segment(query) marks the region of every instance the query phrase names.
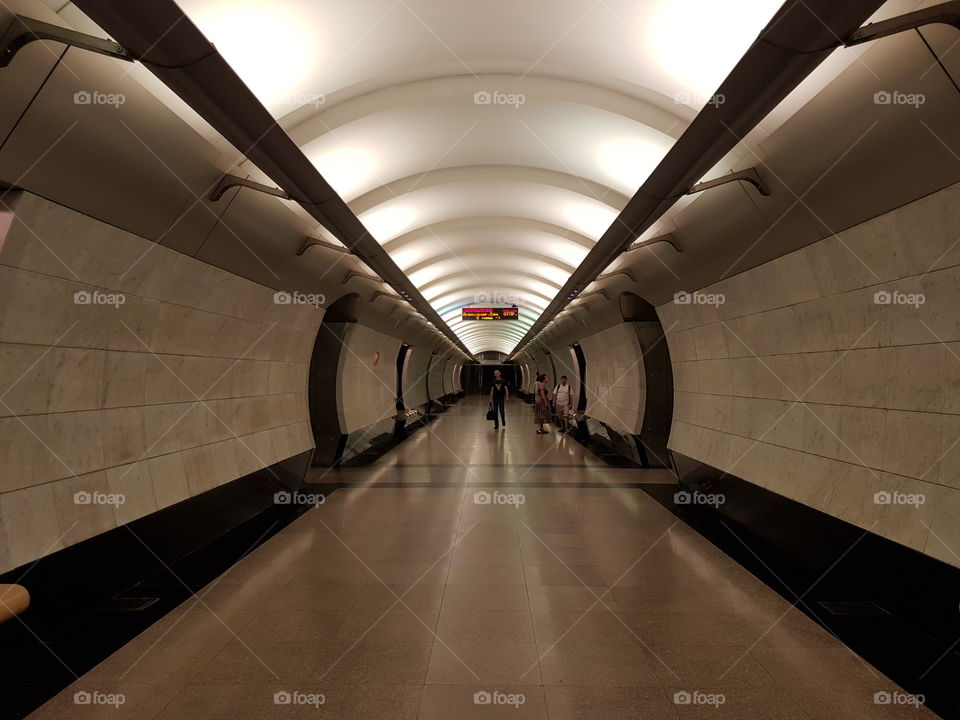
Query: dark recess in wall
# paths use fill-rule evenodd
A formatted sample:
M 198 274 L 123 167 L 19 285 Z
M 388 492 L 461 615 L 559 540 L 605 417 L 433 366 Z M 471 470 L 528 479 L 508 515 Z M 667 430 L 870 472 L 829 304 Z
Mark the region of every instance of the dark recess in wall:
M 37 562 L 0 575 L 0 583 L 20 583 L 31 593 L 31 605 L 20 617 L 0 625 L 0 718 L 22 718 L 114 652 L 302 514 L 310 506 L 275 501 L 276 493 L 292 493 L 302 487 L 312 452 L 310 450 L 47 556 Z
M 642 486 L 648 492 L 852 649 L 910 693 L 925 695 L 927 707 L 945 718 L 960 719 L 960 605 L 960 569 L 685 456 L 672 452 L 680 486 Z M 695 494 L 723 496 L 717 508 L 687 501 Z M 677 490 L 687 490 L 690 496 L 677 496 Z

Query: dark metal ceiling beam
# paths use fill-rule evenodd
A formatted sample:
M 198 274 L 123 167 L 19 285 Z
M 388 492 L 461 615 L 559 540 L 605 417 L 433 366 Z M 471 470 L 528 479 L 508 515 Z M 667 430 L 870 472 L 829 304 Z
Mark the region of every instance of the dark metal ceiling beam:
M 172 90 L 275 183 L 393 288 L 466 354 L 471 354 L 365 227 L 214 47 L 173 0 L 75 0 L 77 6 Z
M 582 262 L 511 354 L 515 354 L 536 337 L 566 304 L 596 278 L 624 251 L 683 196 L 800 83 L 849 37 L 883 4 L 883 0 L 787 0 L 717 90 L 715 97 L 724 97 L 723 103 L 708 103 L 676 142 Z

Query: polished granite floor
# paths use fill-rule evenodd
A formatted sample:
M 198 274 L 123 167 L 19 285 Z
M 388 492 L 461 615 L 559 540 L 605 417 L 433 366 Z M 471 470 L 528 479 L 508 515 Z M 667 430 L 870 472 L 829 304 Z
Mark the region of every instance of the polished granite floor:
M 311 482 L 351 482 L 333 494 L 34 713 L 33 718 L 239 719 L 254 718 L 378 719 L 547 718 L 554 720 L 732 718 L 758 719 L 933 718 L 890 681 L 652 499 L 637 484 L 670 482 L 664 472 L 609 468 L 569 436 L 535 435 L 530 407 L 516 402 L 508 406 L 508 427 L 496 433 L 483 418 L 483 402 L 467 398 L 369 468 L 313 472 Z

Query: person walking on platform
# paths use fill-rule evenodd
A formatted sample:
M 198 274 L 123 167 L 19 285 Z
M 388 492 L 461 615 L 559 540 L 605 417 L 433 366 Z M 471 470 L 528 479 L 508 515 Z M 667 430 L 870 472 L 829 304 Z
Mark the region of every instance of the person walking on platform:
M 568 424 L 568 418 L 571 402 L 571 387 L 568 383 L 567 376 L 561 376 L 560 381 L 554 390 L 554 398 L 555 410 L 561 430 L 561 431 L 566 432 Z
M 502 376 L 500 370 L 495 370 L 493 382 L 490 394 L 490 402 L 493 410 L 494 430 L 499 429 L 501 422 L 504 428 L 506 427 L 505 414 L 505 404 L 509 397 L 509 392 L 507 384 L 505 380 Z
M 540 426 L 536 434 L 546 434 L 549 432 L 544 429 L 544 424 L 550 421 L 550 409 L 546 377 L 544 374 L 538 374 L 537 379 L 535 393 L 535 412 L 534 423 Z

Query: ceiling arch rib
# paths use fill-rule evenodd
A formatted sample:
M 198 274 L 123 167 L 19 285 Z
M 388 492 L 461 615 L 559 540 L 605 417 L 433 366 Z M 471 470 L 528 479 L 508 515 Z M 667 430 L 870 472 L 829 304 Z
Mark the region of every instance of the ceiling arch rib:
M 559 286 L 530 273 L 516 273 L 505 279 L 502 271 L 498 270 L 496 275 L 468 272 L 447 276 L 435 282 L 424 286 L 423 294 L 434 304 L 468 301 L 483 304 L 531 304 L 536 306 L 540 302 L 544 302 L 544 307 L 555 294 Z
M 533 323 L 585 255 L 588 248 L 616 214 L 614 207 L 565 187 L 537 185 L 527 181 L 507 181 L 481 178 L 427 186 L 388 200 L 362 214 L 361 219 L 400 262 L 400 266 L 436 310 L 453 309 L 449 316 L 456 319 L 462 306 L 479 303 L 517 304 L 528 321 L 523 323 L 524 331 Z M 481 350 L 494 340 L 522 337 L 513 321 L 485 322 L 482 331 L 458 325 L 452 328 L 473 353 Z
M 615 114 L 574 103 L 528 104 L 517 110 L 474 105 L 470 98 L 403 106 L 360 119 L 322 135 L 300 148 L 349 204 L 369 195 L 363 205 L 372 205 L 413 189 L 455 182 L 475 166 L 503 167 L 499 173 L 488 170 L 472 178 L 481 180 L 497 174 L 538 183 L 574 186 L 578 192 L 598 197 L 618 196 L 621 203 L 663 158 L 676 139 L 649 126 Z M 403 143 L 396 143 L 397 136 L 405 138 Z M 556 122 L 565 115 L 567 122 Z
M 479 328 L 475 330 L 469 327 L 460 326 L 459 331 L 463 333 L 463 338 L 467 341 L 472 341 L 480 337 L 487 338 L 494 337 L 515 340 L 523 335 L 514 329 L 500 330 Z M 478 324 L 487 325 L 492 324 L 488 322 L 481 322 Z
M 678 130 L 677 116 L 640 101 L 575 83 L 550 81 L 533 88 L 524 113 L 486 112 L 482 124 L 471 118 L 478 109 L 472 103 L 476 80 L 419 84 L 403 101 L 376 108 L 375 98 L 363 99 L 367 114 L 338 107 L 334 117 L 320 112 L 313 126 L 319 134 L 302 145 L 419 290 L 438 286 L 428 301 L 436 308 L 449 306 L 452 294 L 469 287 L 474 297 L 464 296 L 465 303 L 512 294 L 529 318 L 538 316 L 623 206 L 629 194 L 673 144 L 669 131 Z M 392 153 L 389 166 L 380 160 L 388 150 L 371 146 L 369 139 L 391 138 L 390 133 L 371 131 L 376 123 L 419 141 Z M 432 132 L 417 134 L 411 130 L 432 121 Z M 439 161 L 422 171 L 423 158 L 435 155 Z M 558 114 L 568 115 L 573 122 L 558 125 L 553 118 Z M 498 337 L 497 328 L 490 327 L 482 335 Z M 518 283 L 514 278 L 519 274 L 533 281 Z M 310 137 L 303 126 L 297 139 Z M 586 137 L 581 127 L 594 128 Z M 531 207 L 531 199 L 539 200 L 539 207 Z
M 595 242 L 617 216 L 619 208 L 587 195 L 564 189 L 523 181 L 474 180 L 457 182 L 429 188 L 417 189 L 403 195 L 392 198 L 358 215 L 366 228 L 383 245 L 414 230 L 466 216 L 486 215 L 523 217 L 569 228 Z
M 452 257 L 426 261 L 407 273 L 411 280 L 421 291 L 433 283 L 445 280 L 452 281 L 455 276 L 461 278 L 461 281 L 473 283 L 483 278 L 497 282 L 502 282 L 506 273 L 515 273 L 559 288 L 570 274 L 573 268 L 544 260 L 533 252 L 516 251 L 493 254 L 473 254 L 463 255 L 457 254 Z M 511 269 L 505 270 L 504 265 Z
M 577 0 L 523 4 L 501 0 L 448 13 L 434 0 L 380 0 L 342 5 L 291 0 L 278 9 L 252 3 L 180 0 L 186 12 L 220 50 L 370 232 L 433 307 L 456 312 L 473 297 L 520 293 L 523 320 L 456 325 L 474 351 L 506 347 L 519 328 L 538 316 L 679 137 L 775 11 L 782 0 L 746 0 L 736 15 L 711 0 L 609 0 L 585 12 Z M 248 47 L 260 45 L 266 24 L 287 43 L 275 53 L 250 55 Z M 531 65 L 530 47 L 551 48 Z M 703 31 L 691 31 L 689 17 L 701 18 Z M 583 37 L 606 39 L 601 45 L 581 42 Z M 510 16 L 510 32 L 497 23 Z
M 466 99 L 472 103 L 476 93 L 488 91 L 492 88 L 506 88 L 516 84 L 518 75 L 524 75 L 523 88 L 524 104 L 552 102 L 584 105 L 608 113 L 622 116 L 676 138 L 696 114 L 696 109 L 669 96 L 642 86 L 634 86 L 625 91 L 604 86 L 601 78 L 585 81 L 562 77 L 528 73 L 529 67 L 518 67 L 516 74 L 486 73 L 470 76 L 461 72 L 397 84 L 382 85 L 365 90 L 358 87 L 346 88 L 336 94 L 325 96 L 323 103 L 306 104 L 289 115 L 284 123 L 292 139 L 300 146 L 362 118 L 388 111 L 396 107 Z
M 503 232 L 521 232 L 529 234 L 535 234 L 562 242 L 571 249 L 580 248 L 586 253 L 593 246 L 594 240 L 565 226 L 553 224 L 528 217 L 483 215 L 485 216 L 464 216 L 434 223 L 430 227 L 416 229 L 382 243 L 385 248 L 393 255 L 398 255 L 411 245 L 435 239 L 437 235 L 459 236 L 464 235 L 485 235 L 495 241 L 510 243 L 509 238 L 503 238 Z
M 600 199 L 614 206 L 621 207 L 630 199 L 627 195 L 606 184 L 569 173 L 565 170 L 510 164 L 495 164 L 488 162 L 483 164 L 460 166 L 447 166 L 407 176 L 375 188 L 351 200 L 349 204 L 354 213 L 360 214 L 395 197 L 400 196 L 419 188 L 428 188 L 456 182 L 482 180 L 511 180 L 535 183 L 567 190 Z

